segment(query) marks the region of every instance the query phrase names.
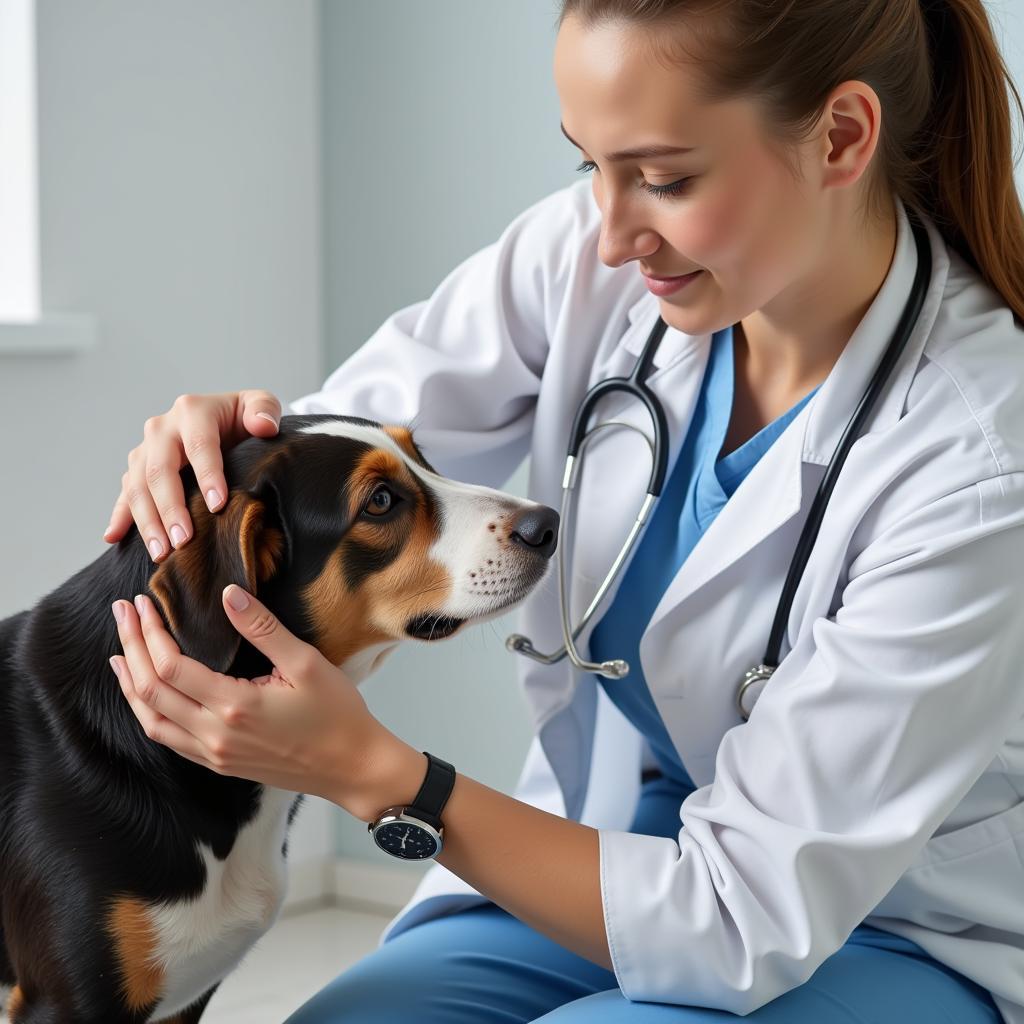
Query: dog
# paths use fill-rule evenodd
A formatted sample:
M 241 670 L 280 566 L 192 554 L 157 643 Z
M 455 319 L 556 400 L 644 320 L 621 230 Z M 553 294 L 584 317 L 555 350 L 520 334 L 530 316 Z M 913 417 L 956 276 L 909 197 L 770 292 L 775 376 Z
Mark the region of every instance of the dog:
M 557 541 L 558 512 L 493 489 L 446 480 L 429 465 L 408 429 L 353 417 L 283 416 L 277 437 L 247 439 L 224 454 L 229 498 L 219 513 L 208 512 L 190 466 L 180 471 L 195 534 L 187 544 L 154 566 L 134 525 L 123 539 L 31 608 L 0 621 L 0 714 L 5 727 L 0 749 L 0 993 L 7 992 L 10 1024 L 195 1024 L 220 982 L 275 921 L 284 897 L 288 829 L 302 796 L 207 770 L 146 737 L 106 661 L 121 650 L 110 604 L 140 592 L 149 595 L 182 652 L 219 671 L 247 679 L 270 673 L 272 664 L 233 629 L 220 604 L 223 587 L 234 581 L 258 596 L 286 626 L 359 683 L 403 640 L 438 641 L 504 612 L 523 600 L 545 576 Z

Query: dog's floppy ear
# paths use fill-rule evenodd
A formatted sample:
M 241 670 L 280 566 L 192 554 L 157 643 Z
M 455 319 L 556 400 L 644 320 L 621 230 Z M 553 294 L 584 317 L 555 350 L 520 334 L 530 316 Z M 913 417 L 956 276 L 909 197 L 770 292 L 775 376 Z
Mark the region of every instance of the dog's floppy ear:
M 258 495 L 241 489 L 231 492 L 226 506 L 216 514 L 209 512 L 197 489 L 189 501 L 189 511 L 194 527 L 194 536 L 159 565 L 149 582 L 150 591 L 162 611 L 168 627 L 182 652 L 217 671 L 225 671 L 236 657 L 242 638 L 229 621 L 222 607 L 222 591 L 232 582 L 257 595 L 260 587 L 280 569 L 287 545 L 276 507 L 277 491 L 271 486 L 259 486 Z

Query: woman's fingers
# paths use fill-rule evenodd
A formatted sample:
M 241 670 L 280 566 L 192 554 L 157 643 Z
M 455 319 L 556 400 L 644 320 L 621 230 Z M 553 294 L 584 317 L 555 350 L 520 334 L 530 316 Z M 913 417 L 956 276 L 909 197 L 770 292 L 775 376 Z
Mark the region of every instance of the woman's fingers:
M 222 721 L 243 714 L 258 698 L 257 691 L 247 681 L 224 675 L 183 654 L 148 596 L 137 595 L 133 606 L 137 612 L 149 665 L 153 665 L 153 678 L 161 682 L 161 687 L 154 689 L 162 697 L 169 692 L 184 700 L 175 704 L 173 710 L 159 709 L 190 731 L 210 749 L 223 737 Z M 130 611 L 126 618 L 135 620 Z
M 126 496 L 123 484 L 123 476 L 121 493 L 116 501 L 111 514 L 110 522 L 103 535 L 104 539 L 109 543 L 114 543 L 120 540 L 127 532 L 133 521 L 129 502 Z
M 149 740 L 172 747 L 183 756 L 205 767 L 214 768 L 205 758 L 205 748 L 193 735 L 174 722 L 158 713 L 141 699 L 135 686 L 131 671 L 123 657 L 115 656 L 110 659 L 110 664 L 118 679 L 122 691 Z
M 208 713 L 202 705 L 176 688 L 174 676 L 182 656 L 172 637 L 161 628 L 158 635 L 157 630 L 151 629 L 145 638 L 135 607 L 125 600 L 118 600 L 112 605 L 126 662 L 138 700 L 153 712 L 171 721 L 200 741 L 205 728 L 209 725 Z M 150 619 L 157 616 L 151 606 L 147 609 Z
M 222 447 L 230 447 L 249 436 L 270 437 L 277 433 L 281 415 L 281 403 L 271 392 L 259 389 L 209 395 L 180 395 L 166 414 L 146 419 L 143 442 L 129 454 L 129 469 L 122 478 L 122 490 L 115 503 L 104 538 L 111 543 L 121 540 L 134 520 L 155 562 L 191 540 L 194 530 L 186 505 L 180 469 L 190 463 L 207 507 L 214 513 L 224 506 L 227 496 Z
M 144 430 L 146 439 L 129 471 L 132 481 L 129 504 L 140 533 L 154 561 L 159 561 L 169 553 L 171 547 L 179 548 L 192 536 L 193 526 L 185 505 L 184 490 L 180 475 L 184 457 L 178 437 L 170 430 L 162 417 L 147 419 Z
M 286 628 L 276 615 L 254 596 L 236 584 L 230 584 L 222 591 L 222 602 L 230 622 L 235 629 L 271 661 L 282 683 L 292 684 L 296 678 L 309 682 L 326 667 L 329 671 L 335 670 L 318 649 L 302 640 Z
M 110 659 L 125 695 L 148 737 L 167 745 L 192 760 L 222 774 L 235 774 L 240 764 L 237 743 L 232 743 L 231 732 L 259 714 L 258 688 L 211 670 L 203 664 L 183 655 L 148 597 L 137 594 L 135 604 L 119 599 L 112 606 L 125 656 Z
M 224 472 L 222 446 L 226 440 L 229 447 L 240 440 L 233 428 L 234 411 L 239 404 L 240 393 L 225 393 L 217 395 L 182 395 L 177 398 L 168 417 L 172 438 L 181 459 L 191 465 L 207 508 L 214 512 L 220 509 L 226 500 L 227 488 Z
M 277 434 L 282 412 L 281 403 L 271 392 L 260 389 L 242 390 L 239 394 L 242 425 L 246 432 L 254 436 L 269 437 Z
M 126 505 L 153 560 L 156 561 L 165 556 L 169 549 L 168 541 L 146 480 L 143 447 L 140 445 L 129 454 L 129 467 L 122 478 L 122 490 L 118 500 Z M 108 535 L 108 540 L 117 539 L 112 537 Z
M 253 389 L 210 396 L 182 395 L 175 402 L 173 410 L 176 415 L 170 424 L 177 430 L 173 437 L 176 452 L 191 465 L 205 502 L 211 513 L 219 510 L 226 501 L 228 491 L 224 470 L 223 449 L 232 447 L 249 436 L 268 437 L 277 434 L 281 411 L 280 402 L 268 390 Z M 180 487 L 180 478 L 175 472 Z

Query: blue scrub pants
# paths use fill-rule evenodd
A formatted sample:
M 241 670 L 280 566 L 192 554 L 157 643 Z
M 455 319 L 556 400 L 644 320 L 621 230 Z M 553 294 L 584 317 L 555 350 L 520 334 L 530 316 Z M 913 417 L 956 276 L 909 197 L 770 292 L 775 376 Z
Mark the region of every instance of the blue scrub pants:
M 623 997 L 612 972 L 566 949 L 491 903 L 422 922 L 394 937 L 349 968 L 288 1018 L 287 1024 L 523 1024 L 708 1024 L 741 1018 L 727 1011 L 662 1003 L 632 1002 Z M 741 1019 L 759 1024 L 1001 1024 L 1002 1019 L 987 991 L 931 957 L 911 941 L 861 924 L 838 951 L 822 963 L 808 981 Z M 631 832 L 677 837 L 678 809 L 685 792 L 662 776 L 646 783 Z

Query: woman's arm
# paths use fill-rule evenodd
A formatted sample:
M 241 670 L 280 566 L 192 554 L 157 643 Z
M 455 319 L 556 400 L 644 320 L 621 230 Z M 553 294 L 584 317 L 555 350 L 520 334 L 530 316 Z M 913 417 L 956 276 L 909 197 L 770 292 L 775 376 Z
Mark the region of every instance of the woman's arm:
M 412 803 L 428 768 L 426 756 L 386 729 L 369 711 L 361 694 L 345 673 L 312 647 L 291 634 L 259 600 L 232 584 L 226 587 L 221 604 L 235 629 L 274 664 L 273 675 L 251 681 L 225 676 L 182 654 L 147 597 L 115 601 L 113 610 L 125 656 L 111 659 L 123 691 L 148 737 L 219 774 L 251 779 L 272 786 L 326 797 L 367 823 L 387 807 Z M 610 968 L 600 893 L 598 831 L 537 809 L 459 774 L 443 814 L 445 846 L 437 860 L 505 909 L 581 955 Z
M 456 782 L 442 814 L 444 829 L 443 849 L 436 860 L 511 914 L 581 956 L 612 970 L 602 908 L 598 830 L 538 809 L 493 789 L 457 771 Z M 369 774 L 352 809 L 361 820 L 372 821 L 387 807 L 412 803 L 428 768 L 425 755 L 389 732 L 385 734 L 371 761 L 379 767 Z

